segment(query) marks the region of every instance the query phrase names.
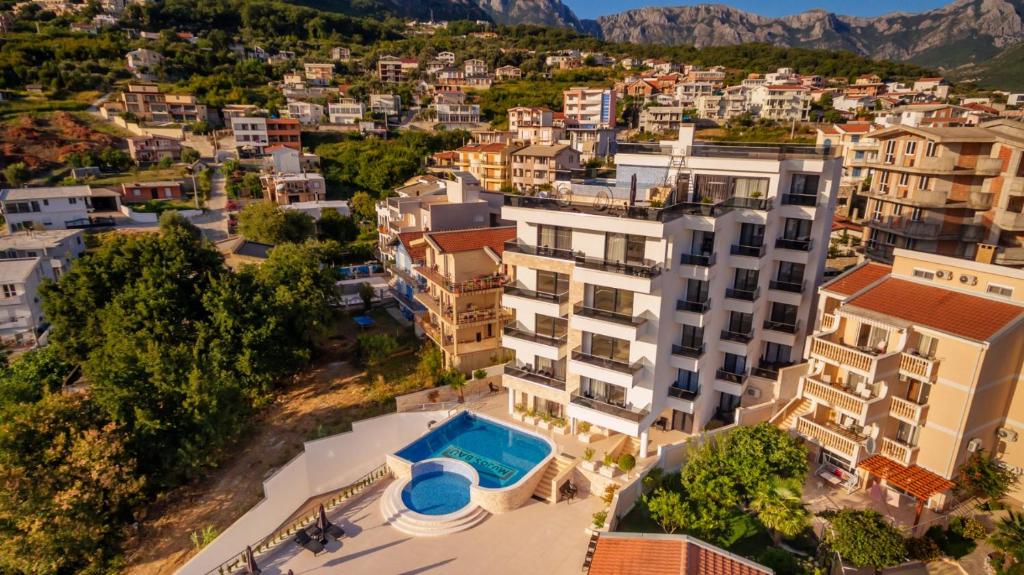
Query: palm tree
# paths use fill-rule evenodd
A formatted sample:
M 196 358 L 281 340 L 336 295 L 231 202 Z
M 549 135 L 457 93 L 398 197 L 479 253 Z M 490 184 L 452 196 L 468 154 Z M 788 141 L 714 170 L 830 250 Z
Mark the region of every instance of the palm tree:
M 794 482 L 775 479 L 761 484 L 753 496 L 750 506 L 757 514 L 759 520 L 772 534 L 773 541 L 777 546 L 781 541 L 782 537 L 793 537 L 801 533 L 805 528 L 811 515 L 803 506 L 798 486 Z
M 1008 515 L 1000 521 L 990 539 L 990 542 L 997 548 L 1011 555 L 1019 562 L 1024 562 L 1024 513 L 1009 511 Z

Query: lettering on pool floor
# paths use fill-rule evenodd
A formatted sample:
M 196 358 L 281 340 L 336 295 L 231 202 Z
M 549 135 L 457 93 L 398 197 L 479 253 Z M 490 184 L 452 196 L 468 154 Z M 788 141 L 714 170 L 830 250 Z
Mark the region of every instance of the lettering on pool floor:
M 511 477 L 515 474 L 516 469 L 472 452 L 455 446 L 448 446 L 441 453 L 442 456 L 459 460 L 470 464 L 480 472 L 499 479 L 500 481 L 504 481 Z

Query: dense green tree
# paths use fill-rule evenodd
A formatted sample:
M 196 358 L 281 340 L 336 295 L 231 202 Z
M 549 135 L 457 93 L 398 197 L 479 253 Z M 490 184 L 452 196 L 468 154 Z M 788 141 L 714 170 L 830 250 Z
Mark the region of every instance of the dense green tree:
M 265 202 L 255 202 L 248 205 L 240 212 L 238 222 L 238 230 L 241 235 L 251 240 L 269 244 L 294 243 L 301 242 L 312 236 L 314 229 L 314 222 L 308 215 L 302 212 L 291 210 L 285 210 L 270 201 Z
M 400 345 L 397 339 L 390 334 L 368 334 L 360 335 L 357 339 L 359 357 L 368 367 L 377 368 L 393 354 L 399 349 Z
M 670 491 L 663 488 L 657 488 L 652 493 L 645 495 L 643 500 L 651 517 L 665 532 L 671 534 L 685 526 L 687 509 L 682 494 L 677 491 Z
M 1000 520 L 991 536 L 990 541 L 996 548 L 1009 554 L 1019 563 L 1024 563 L 1024 513 L 1010 510 L 1005 517 Z
M 780 542 L 782 537 L 794 537 L 802 532 L 807 526 L 811 515 L 804 506 L 801 498 L 799 486 L 786 481 L 777 480 L 775 481 L 762 481 L 757 492 L 753 496 L 750 506 L 757 514 L 758 520 L 771 531 L 776 545 Z
M 1019 480 L 1016 474 L 1002 466 L 998 460 L 984 450 L 978 450 L 970 455 L 967 461 L 959 468 L 956 483 L 958 491 L 970 497 L 984 498 L 996 502 L 1000 500 L 1016 485 Z
M 336 209 L 330 208 L 324 208 L 317 224 L 320 238 L 326 240 L 333 240 L 343 244 L 354 240 L 358 237 L 359 231 L 358 227 L 351 217 L 342 216 Z
M 897 565 L 905 559 L 906 551 L 904 539 L 900 532 L 880 514 L 874 510 L 854 509 L 843 509 L 825 517 L 831 522 L 825 533 L 825 541 L 833 551 L 839 554 L 845 562 L 849 562 L 858 567 L 871 567 L 878 571 L 885 567 Z
M 3 172 L 4 179 L 9 186 L 15 187 L 20 186 L 28 180 L 30 173 L 25 163 L 21 162 L 14 162 L 3 168 Z

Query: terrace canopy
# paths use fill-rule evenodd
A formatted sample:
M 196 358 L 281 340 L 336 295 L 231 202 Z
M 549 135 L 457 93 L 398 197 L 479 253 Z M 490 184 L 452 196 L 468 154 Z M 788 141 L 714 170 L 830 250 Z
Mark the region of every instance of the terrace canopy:
M 913 496 L 917 501 L 915 512 L 915 527 L 918 523 L 925 503 L 934 495 L 952 489 L 954 483 L 932 472 L 918 466 L 914 465 L 908 467 L 881 455 L 874 455 L 859 463 L 858 468 Z

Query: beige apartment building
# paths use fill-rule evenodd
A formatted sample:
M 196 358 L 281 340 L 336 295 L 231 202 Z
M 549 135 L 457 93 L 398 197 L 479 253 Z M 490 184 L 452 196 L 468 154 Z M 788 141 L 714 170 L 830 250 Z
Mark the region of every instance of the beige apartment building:
M 532 145 L 512 153 L 511 183 L 513 188 L 520 191 L 535 190 L 545 188 L 553 188 L 559 180 L 565 182 L 566 186 L 573 170 L 578 170 L 580 166 L 580 153 L 572 148 L 567 144 L 557 144 L 553 145 Z
M 816 145 L 833 149 L 843 160 L 843 173 L 837 200 L 837 212 L 844 216 L 855 217 L 851 210 L 857 202 L 858 191 L 871 174 L 871 169 L 866 167 L 869 154 L 873 157 L 878 145 L 873 136 L 873 132 L 881 128 L 869 122 L 851 122 L 844 124 L 836 124 L 818 128 Z M 856 217 L 862 216 L 863 207 Z
M 454 150 L 459 155 L 455 165 L 459 171 L 465 171 L 471 173 L 478 179 L 483 190 L 497 192 L 510 183 L 510 176 L 511 154 L 519 147 L 510 144 L 492 143 L 485 144 L 471 143 Z
M 887 262 L 892 260 L 894 248 L 899 248 L 973 259 L 982 244 L 996 247 L 990 254 L 994 263 L 1017 266 L 1024 264 L 1024 123 L 998 119 L 978 127 L 945 127 L 895 126 L 871 134 L 877 144 L 875 150 L 866 154 L 862 166 L 873 171 L 870 188 L 862 194 L 868 198 L 864 224 L 867 228 L 867 254 L 873 259 Z
M 180 123 L 192 123 L 207 120 L 207 106 L 198 103 L 194 96 L 182 94 L 166 94 L 161 92 L 159 86 L 150 84 L 129 84 L 127 91 L 121 93 L 121 100 L 125 111 L 132 114 L 142 122 L 161 123 L 173 122 Z
M 502 358 L 501 334 L 506 318 L 501 306 L 502 288 L 506 280 L 502 260 L 505 243 L 515 237 L 515 227 L 494 227 L 442 232 L 434 232 L 423 234 L 426 245 L 423 264 L 413 269 L 426 280 L 426 289 L 415 294 L 415 299 L 426 307 L 427 311 L 416 318 L 425 333 L 442 351 L 445 366 L 466 372 L 500 363 Z
M 815 472 L 831 482 L 853 488 L 879 482 L 899 503 L 940 510 L 946 503 L 959 466 L 978 449 L 993 453 L 1010 469 L 1024 474 L 1024 388 L 1020 384 L 1024 354 L 1024 271 L 955 258 L 896 249 L 892 266 L 869 262 L 819 287 L 817 324 L 804 349 L 807 362 L 780 376 L 781 390 L 795 385 L 796 395 L 772 420 L 782 428 L 792 429 L 810 442 L 820 467 Z M 1024 487 L 1018 487 L 1017 498 L 1024 496 Z
M 516 107 L 508 109 L 509 131 L 513 133 L 515 140 L 528 143 L 549 145 L 554 144 L 565 137 L 565 127 L 556 125 L 553 111 L 543 107 Z

